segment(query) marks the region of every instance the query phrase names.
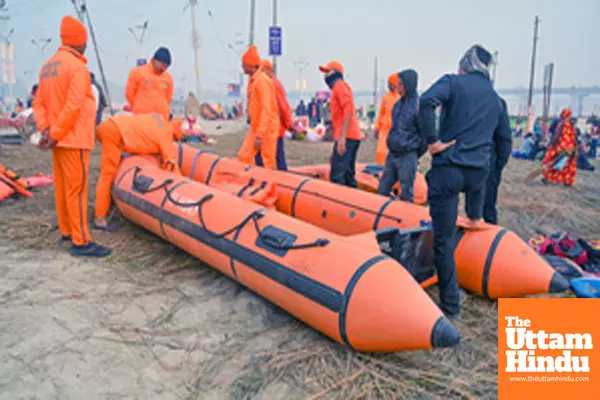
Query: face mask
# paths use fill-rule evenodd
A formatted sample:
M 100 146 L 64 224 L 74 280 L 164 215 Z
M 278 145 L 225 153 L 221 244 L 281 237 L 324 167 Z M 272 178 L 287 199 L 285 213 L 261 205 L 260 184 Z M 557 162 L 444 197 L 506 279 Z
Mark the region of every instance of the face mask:
M 332 89 L 335 83 L 339 80 L 343 80 L 343 75 L 337 71 L 335 71 L 335 72 L 325 77 L 325 82 L 328 86 L 331 90 Z

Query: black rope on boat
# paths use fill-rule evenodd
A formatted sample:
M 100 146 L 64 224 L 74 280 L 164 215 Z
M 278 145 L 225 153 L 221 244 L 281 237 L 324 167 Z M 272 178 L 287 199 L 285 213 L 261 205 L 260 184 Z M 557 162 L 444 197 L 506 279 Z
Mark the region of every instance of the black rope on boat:
M 137 167 L 134 173 L 133 184 L 139 191 L 147 193 L 163 189 L 166 197 L 171 203 L 179 207 L 188 208 L 197 207 L 200 227 L 212 236 L 218 239 L 224 238 L 237 230 L 242 230 L 251 220 L 259 237 L 262 235 L 263 231 L 258 222 L 264 215 L 261 210 L 256 210 L 242 220 L 240 223 L 221 233 L 217 233 L 209 229 L 205 223 L 202 210 L 205 203 L 214 198 L 214 194 L 207 194 L 198 201 L 189 203 L 183 203 L 172 198 L 170 190 L 166 187 L 175 181 L 172 179 L 167 179 L 162 183 L 154 188 L 146 190 L 137 186 L 136 179 L 141 168 Z M 330 243 L 329 239 L 319 238 L 312 242 L 293 245 L 269 245 L 278 250 L 291 250 L 306 249 L 316 247 L 323 247 Z

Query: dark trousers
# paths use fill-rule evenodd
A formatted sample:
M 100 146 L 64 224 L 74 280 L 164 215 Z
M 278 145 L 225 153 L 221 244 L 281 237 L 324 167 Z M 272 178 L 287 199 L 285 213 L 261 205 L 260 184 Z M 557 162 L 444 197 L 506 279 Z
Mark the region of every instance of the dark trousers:
M 483 213 L 483 217 L 486 222 L 492 224 L 497 224 L 498 219 L 497 216 L 497 210 L 496 205 L 497 203 L 498 189 L 501 179 L 502 170 L 494 169 L 489 174 L 486 181 L 484 202 Z
M 346 139 L 346 152 L 341 156 L 337 151 L 337 142 L 334 142 L 334 145 L 331 160 L 330 181 L 334 183 L 356 188 L 357 186 L 357 182 L 355 178 L 355 167 L 357 154 L 360 144 L 360 140 Z
M 588 154 L 590 158 L 594 159 L 598 158 L 597 157 L 598 139 L 593 139 L 590 141 L 589 148 L 589 152 Z
M 278 140 L 277 144 L 276 157 L 276 161 L 277 169 L 283 171 L 287 171 L 287 164 L 284 146 L 285 146 L 285 140 L 282 136 Z M 255 157 L 255 162 L 256 166 L 264 167 L 264 165 L 261 154 L 262 153 L 258 152 Z
M 434 241 L 434 263 L 437 269 L 442 311 L 449 314 L 457 314 L 460 310 L 460 291 L 458 283 L 454 258 L 454 242 L 453 238 L 456 232 L 456 223 L 458 211 L 459 195 L 462 192 L 467 194 L 466 207 L 469 218 L 474 219 L 481 219 L 483 212 L 483 200 L 487 170 L 483 169 L 464 168 L 455 166 L 433 166 L 426 176 L 428 187 L 428 200 L 432 222 Z
M 400 199 L 407 202 L 413 202 L 414 198 L 414 183 L 417 169 L 418 157 L 416 152 L 412 152 L 402 155 L 395 155 L 389 152 L 386 158 L 383 174 L 379 184 L 377 192 L 382 195 L 389 196 L 396 182 L 400 182 L 401 194 Z

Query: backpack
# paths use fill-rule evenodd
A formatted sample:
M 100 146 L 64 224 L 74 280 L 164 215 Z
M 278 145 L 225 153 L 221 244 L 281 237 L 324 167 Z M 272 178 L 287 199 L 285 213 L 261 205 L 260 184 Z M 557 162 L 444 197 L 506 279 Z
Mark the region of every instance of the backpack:
M 537 252 L 542 255 L 553 255 L 569 259 L 573 261 L 578 265 L 586 272 L 600 272 L 600 250 L 596 250 L 591 244 L 582 239 L 576 238 L 566 232 L 560 232 L 549 236 L 537 246 Z

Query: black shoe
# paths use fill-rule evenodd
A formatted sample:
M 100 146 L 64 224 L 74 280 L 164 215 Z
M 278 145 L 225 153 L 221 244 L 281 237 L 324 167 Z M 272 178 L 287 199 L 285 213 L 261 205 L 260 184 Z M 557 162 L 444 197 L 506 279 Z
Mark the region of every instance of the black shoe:
M 90 257 L 101 258 L 109 256 L 112 252 L 112 250 L 92 242 L 82 246 L 74 245 L 70 252 L 73 257 Z

